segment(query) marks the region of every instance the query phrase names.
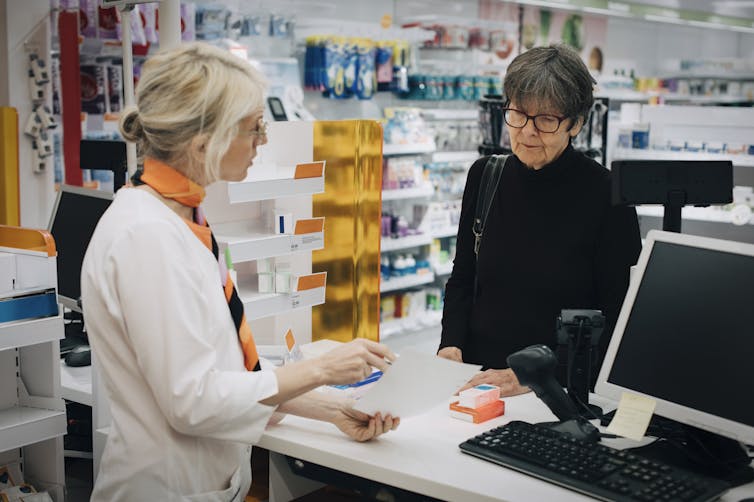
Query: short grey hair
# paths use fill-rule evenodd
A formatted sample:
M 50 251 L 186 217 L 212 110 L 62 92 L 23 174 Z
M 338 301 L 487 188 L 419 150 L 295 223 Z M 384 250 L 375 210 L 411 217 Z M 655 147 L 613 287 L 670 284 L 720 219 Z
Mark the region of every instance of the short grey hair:
M 583 119 L 582 123 L 586 123 L 594 101 L 593 86 L 596 82 L 577 52 L 565 45 L 557 44 L 546 47 L 535 47 L 517 56 L 508 67 L 504 80 L 504 91 L 507 103 L 513 102 L 524 107 L 531 105 L 546 105 L 554 107 L 564 116 L 573 120 L 572 127 L 579 118 Z
M 246 61 L 221 49 L 202 42 L 192 42 L 159 52 L 148 59 L 143 66 L 140 80 L 136 88 L 136 106 L 124 110 L 121 115 L 120 132 L 126 140 L 135 142 L 140 156 L 149 156 L 168 163 L 183 163 L 190 172 L 183 173 L 195 181 L 210 183 L 219 179 L 221 160 L 239 129 L 240 122 L 256 110 L 263 107 L 266 84 L 264 77 Z M 189 146 L 194 138 L 201 135 L 206 138 L 206 151 L 203 164 L 191 156 Z

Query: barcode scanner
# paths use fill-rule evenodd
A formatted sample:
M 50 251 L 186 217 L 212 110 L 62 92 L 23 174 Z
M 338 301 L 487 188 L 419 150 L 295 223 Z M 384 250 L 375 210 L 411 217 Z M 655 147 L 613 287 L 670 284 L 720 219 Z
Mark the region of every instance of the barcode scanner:
M 557 363 L 556 356 L 547 345 L 533 345 L 508 356 L 507 362 L 522 385 L 530 387 L 557 417 L 561 422 L 544 425 L 559 432 L 569 434 L 578 439 L 591 442 L 599 442 L 600 434 L 597 428 L 582 418 L 574 404 L 555 378 L 555 370 Z
M 556 357 L 552 350 L 546 345 L 532 345 L 508 356 L 507 363 L 518 379 L 520 384 L 531 388 L 535 393 L 562 422 L 579 416 L 578 410 L 555 378 L 555 370 L 557 363 Z

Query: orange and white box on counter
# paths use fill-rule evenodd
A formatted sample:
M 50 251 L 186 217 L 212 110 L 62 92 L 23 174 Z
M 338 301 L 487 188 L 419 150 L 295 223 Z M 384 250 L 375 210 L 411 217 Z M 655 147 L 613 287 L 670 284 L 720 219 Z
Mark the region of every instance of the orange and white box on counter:
M 466 408 L 477 408 L 485 405 L 499 399 L 500 397 L 500 388 L 497 386 L 486 384 L 482 384 L 463 391 L 459 393 L 459 405 Z
M 504 414 L 505 404 L 503 400 L 497 399 L 480 407 L 472 408 L 460 406 L 458 401 L 451 403 L 449 412 L 452 417 L 475 423 L 481 423 Z

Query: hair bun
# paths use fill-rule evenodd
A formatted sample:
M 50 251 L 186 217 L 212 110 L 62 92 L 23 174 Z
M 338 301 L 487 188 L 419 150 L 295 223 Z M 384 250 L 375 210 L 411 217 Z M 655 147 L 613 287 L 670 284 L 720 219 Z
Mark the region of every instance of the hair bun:
M 140 142 L 144 137 L 144 129 L 139 114 L 138 109 L 134 108 L 131 108 L 123 112 L 120 123 L 120 131 L 125 140 L 132 142 Z

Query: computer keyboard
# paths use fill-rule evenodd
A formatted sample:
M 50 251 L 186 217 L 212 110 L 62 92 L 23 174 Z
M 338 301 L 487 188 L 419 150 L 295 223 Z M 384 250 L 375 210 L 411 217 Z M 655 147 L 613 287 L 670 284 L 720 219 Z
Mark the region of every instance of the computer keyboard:
M 728 484 L 719 480 L 704 477 L 669 465 L 656 462 L 624 450 L 618 450 L 596 443 L 589 443 L 541 426 L 518 421 L 514 421 L 474 437 L 459 445 L 463 452 L 522 472 L 602 500 L 611 501 L 713 501 L 730 488 Z

